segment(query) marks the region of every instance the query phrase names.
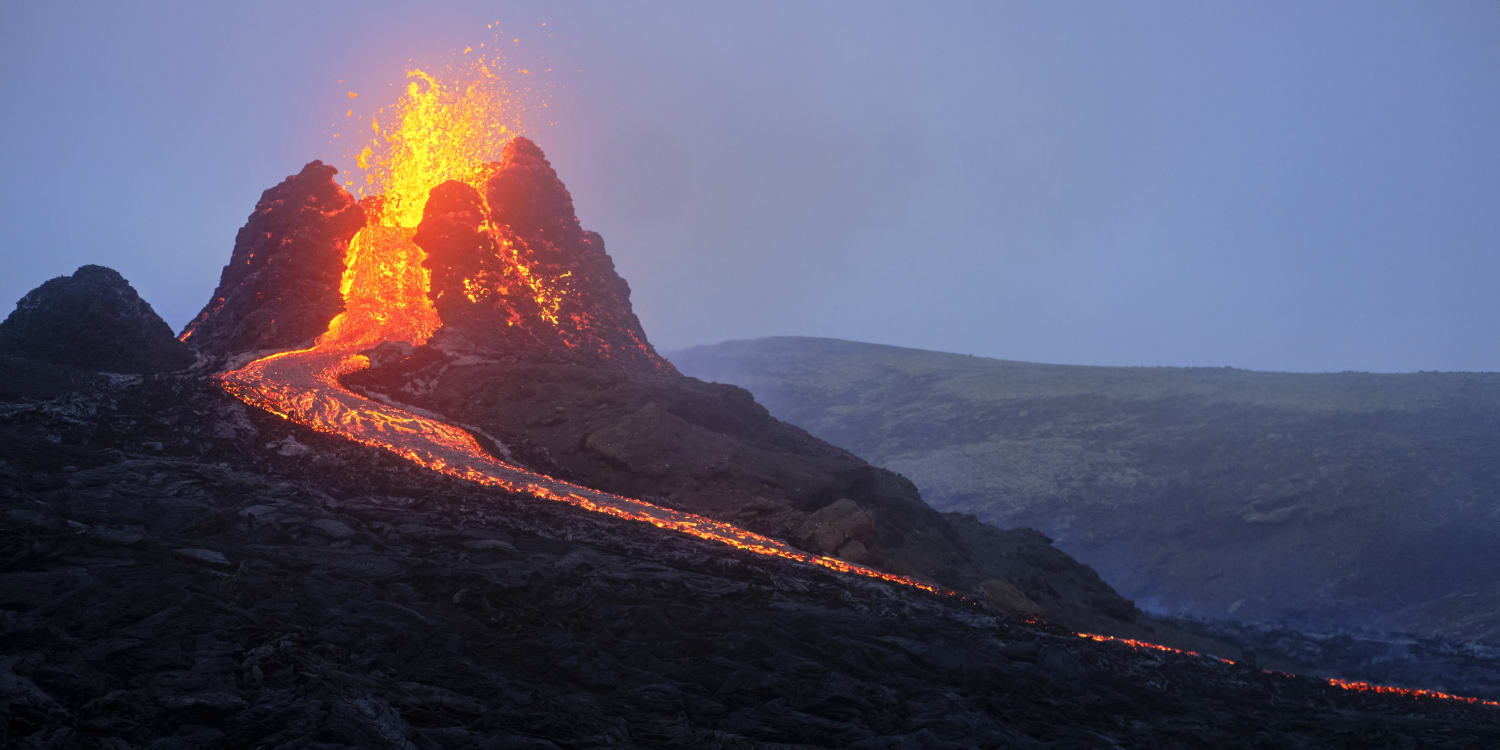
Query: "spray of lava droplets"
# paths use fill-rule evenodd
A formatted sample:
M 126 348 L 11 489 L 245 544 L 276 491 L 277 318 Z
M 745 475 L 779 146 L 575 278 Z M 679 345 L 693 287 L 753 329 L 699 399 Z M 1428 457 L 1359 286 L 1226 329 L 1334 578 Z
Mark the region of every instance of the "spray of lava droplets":
M 657 527 L 759 554 L 819 566 L 833 571 L 887 581 L 946 596 L 958 594 L 918 580 L 798 550 L 785 543 L 727 523 L 576 485 L 498 460 L 483 450 L 473 436 L 459 427 L 357 394 L 340 385 L 340 377 L 370 366 L 363 352 L 388 340 L 423 345 L 442 324 L 428 296 L 429 274 L 422 264 L 425 254 L 411 240 L 431 188 L 451 178 L 472 184 L 482 196 L 487 166 L 509 139 L 522 133 L 527 89 L 517 94 L 505 86 L 500 58 L 475 55 L 470 47 L 459 64 L 445 66 L 443 76 L 416 69 L 408 72 L 404 93 L 396 104 L 370 118 L 367 141 L 354 158 L 364 179 L 347 181 L 344 186 L 369 201 L 369 221 L 349 243 L 341 285 L 345 306 L 311 348 L 273 354 L 219 375 L 224 390 L 251 405 L 301 425 L 385 450 L 442 474 Z M 1496 701 L 1331 678 L 1327 684 L 1346 690 L 1500 707 Z M 1192 656 L 1201 654 L 1147 642 L 1088 633 L 1074 633 L 1079 638 Z M 557 288 L 519 268 L 541 302 Z M 563 325 L 554 315 L 546 320 L 553 326 Z

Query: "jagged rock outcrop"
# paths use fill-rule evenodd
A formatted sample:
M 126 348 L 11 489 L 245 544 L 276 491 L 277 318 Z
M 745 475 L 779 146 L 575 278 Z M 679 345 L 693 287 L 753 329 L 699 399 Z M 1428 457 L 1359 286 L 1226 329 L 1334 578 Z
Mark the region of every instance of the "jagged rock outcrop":
M 182 332 L 182 340 L 198 351 L 222 357 L 248 352 L 283 350 L 306 346 L 325 331 L 330 320 L 344 307 L 340 287 L 348 243 L 366 221 L 365 212 L 352 196 L 333 180 L 336 169 L 315 160 L 276 186 L 265 191 L 245 225 L 238 232 L 230 262 L 224 268 L 212 298 Z
M 618 275 L 599 234 L 582 230 L 568 192 L 540 150 L 531 140 L 517 137 L 507 144 L 500 162 L 489 165 L 484 194 L 456 180 L 437 186 L 431 193 L 414 240 L 428 255 L 425 264 L 431 273 L 430 295 L 444 323 L 434 342 L 448 350 L 588 362 L 650 372 L 675 372 L 670 363 L 656 354 L 631 306 L 629 285 Z
M 184 368 L 194 361 L 191 352 L 172 337 L 171 329 L 116 270 L 96 265 L 82 265 L 73 275 L 53 278 L 25 295 L 0 326 L 0 355 L 24 358 L 91 371 L 126 373 L 162 372 Z

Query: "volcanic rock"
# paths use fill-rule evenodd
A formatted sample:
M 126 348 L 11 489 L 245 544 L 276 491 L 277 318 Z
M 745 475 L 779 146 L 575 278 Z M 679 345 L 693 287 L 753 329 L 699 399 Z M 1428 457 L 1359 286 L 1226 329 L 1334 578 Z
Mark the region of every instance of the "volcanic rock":
M 349 240 L 366 223 L 366 214 L 353 197 L 333 180 L 336 169 L 315 160 L 276 186 L 265 191 L 245 225 L 238 232 L 229 264 L 224 267 L 214 296 L 182 331 L 181 339 L 200 352 L 217 356 L 229 356 L 246 352 L 286 350 L 310 345 L 344 307 L 340 287 Z
M 568 192 L 538 147 L 525 137 L 509 141 L 498 163 L 489 164 L 484 194 L 456 180 L 437 186 L 431 193 L 414 240 L 428 255 L 424 264 L 431 272 L 430 294 L 444 324 L 433 343 L 449 351 L 581 362 L 648 372 L 675 373 L 673 366 L 655 352 L 631 307 L 629 285 L 618 275 L 599 234 L 582 230 Z
M 570 195 L 541 150 L 530 139 L 519 137 L 509 142 L 504 151 L 499 169 L 487 183 L 487 197 L 496 221 L 528 239 L 551 237 L 556 243 L 552 249 L 563 252 L 576 247 L 583 235 Z
M 870 549 L 877 546 L 875 516 L 850 498 L 840 498 L 808 515 L 791 538 L 800 545 L 810 549 L 825 550 L 842 559 L 854 561 L 866 561 L 869 557 Z
M 762 556 L 440 476 L 398 458 L 246 408 L 197 375 L 172 375 L 115 383 L 72 404 L 6 404 L 0 439 L 0 746 L 21 748 L 218 747 L 669 747 L 696 748 L 1493 747 L 1500 743 L 1500 708 L 1341 691 L 1325 683 L 1202 658 L 1096 643 L 943 597 Z M 340 541 L 307 530 L 322 520 L 356 532 Z M 311 447 L 308 456 L 285 456 L 270 448 L 292 438 Z M 132 545 L 116 543 L 98 529 L 137 529 Z M 212 563 L 178 550 L 212 551 Z
M 161 372 L 184 368 L 193 362 L 193 355 L 173 337 L 168 326 L 117 271 L 103 266 L 83 265 L 71 276 L 53 278 L 25 295 L 0 326 L 0 354 L 86 370 L 121 373 Z

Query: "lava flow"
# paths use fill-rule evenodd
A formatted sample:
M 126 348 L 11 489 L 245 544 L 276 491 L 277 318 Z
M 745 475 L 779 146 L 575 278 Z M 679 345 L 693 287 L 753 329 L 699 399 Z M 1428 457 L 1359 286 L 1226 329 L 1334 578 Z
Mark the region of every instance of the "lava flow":
M 488 69 L 463 87 L 450 88 L 426 72 L 414 72 L 391 127 L 372 123 L 382 149 L 367 148 L 359 154 L 359 166 L 369 168 L 366 186 L 375 191 L 367 222 L 348 245 L 341 287 L 344 307 L 312 347 L 263 357 L 219 376 L 225 390 L 247 403 L 307 427 L 395 453 L 410 461 L 447 475 L 662 528 L 760 554 L 897 583 L 935 593 L 951 593 L 927 583 L 795 549 L 785 543 L 723 522 L 572 484 L 498 460 L 484 451 L 471 434 L 456 426 L 359 395 L 340 384 L 340 377 L 370 366 L 364 352 L 384 342 L 425 343 L 442 324 L 429 294 L 430 271 L 422 265 L 426 253 L 411 240 L 431 187 L 452 179 L 480 187 L 486 159 L 515 134 L 511 127 L 490 125 L 505 118 L 506 100 L 484 84 Z M 541 280 L 531 287 L 546 323 L 557 327 L 556 305 L 546 305 L 547 285 Z M 514 263 L 514 257 L 501 253 L 497 258 Z
M 1323 678 L 1329 686 L 1355 692 L 1394 695 L 1417 700 L 1438 700 L 1500 708 L 1500 701 L 1457 695 L 1435 690 L 1405 688 L 1359 681 L 1351 681 L 1338 678 Z M 1102 643 L 1118 643 L 1137 650 L 1150 650 L 1196 657 L 1213 659 L 1224 664 L 1235 665 L 1233 660 L 1193 651 L 1132 639 L 1077 631 L 1077 637 Z M 1278 673 L 1288 677 L 1295 677 L 1286 673 Z

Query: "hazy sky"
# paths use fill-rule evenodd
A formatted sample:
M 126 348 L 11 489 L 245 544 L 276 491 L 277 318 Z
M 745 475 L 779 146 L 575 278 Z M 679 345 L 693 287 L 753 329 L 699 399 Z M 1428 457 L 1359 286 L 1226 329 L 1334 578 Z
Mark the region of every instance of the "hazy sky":
M 523 40 L 511 58 L 552 68 L 551 125 L 532 131 L 573 193 L 583 225 L 601 232 L 659 349 L 769 334 L 821 335 L 1054 363 L 1216 365 L 1295 370 L 1500 369 L 1500 2 L 1068 3 L 1027 3 L 565 4 L 478 3 L 377 5 L 364 3 L 0 4 L 0 86 L 4 103 L 0 299 L 6 307 L 34 285 L 88 262 L 117 267 L 176 329 L 205 302 L 258 195 L 313 158 L 333 156 L 329 124 L 343 117 L 349 87 L 375 96 L 405 68 L 488 38 L 490 21 Z

